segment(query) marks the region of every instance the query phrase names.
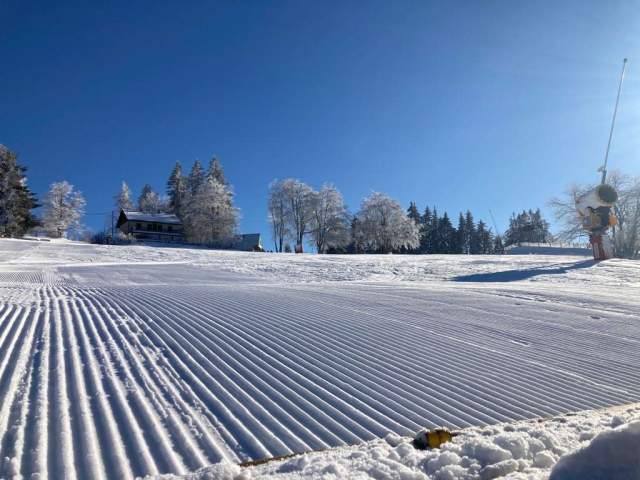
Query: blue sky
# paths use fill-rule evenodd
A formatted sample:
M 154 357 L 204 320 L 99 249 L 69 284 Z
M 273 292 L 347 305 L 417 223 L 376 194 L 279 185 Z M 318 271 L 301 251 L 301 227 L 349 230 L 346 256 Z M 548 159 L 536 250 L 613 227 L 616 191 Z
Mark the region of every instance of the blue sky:
M 218 154 L 234 187 L 243 217 L 240 230 L 268 233 L 265 204 L 267 185 L 274 178 L 296 177 L 318 188 L 324 182 L 334 182 L 353 211 L 371 190 L 387 192 L 403 204 L 434 205 L 454 216 L 468 208 L 489 223 L 491 208 L 502 231 L 512 211 L 545 206 L 549 198 L 562 192 L 570 183 L 594 181 L 604 154 L 622 58 L 630 61 L 610 158 L 611 167 L 640 175 L 640 6 L 639 2 L 553 1 L 525 2 L 501 1 L 381 1 L 59 2 L 0 1 L 0 57 L 3 63 L 0 72 L 0 142 L 19 152 L 29 171 L 29 184 L 41 196 L 52 181 L 67 179 L 85 194 L 88 214 L 108 211 L 123 179 L 138 193 L 145 182 L 163 192 L 172 165 L 179 159 L 188 169 L 197 157 L 204 162 Z M 101 215 L 86 216 L 89 227 L 101 228 Z

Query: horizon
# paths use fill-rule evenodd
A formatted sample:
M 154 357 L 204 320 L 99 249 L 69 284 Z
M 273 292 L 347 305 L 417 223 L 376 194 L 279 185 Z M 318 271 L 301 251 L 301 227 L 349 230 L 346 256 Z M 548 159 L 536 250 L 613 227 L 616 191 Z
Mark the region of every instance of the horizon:
M 640 16 L 632 1 L 606 5 L 595 2 L 542 3 L 536 7 L 494 1 L 489 7 L 461 2 L 444 6 L 415 2 L 391 5 L 382 2 L 314 4 L 199 4 L 186 7 L 158 4 L 153 10 L 119 3 L 101 7 L 78 4 L 32 6 L 11 2 L 0 5 L 7 24 L 0 48 L 7 72 L 0 79 L 5 114 L 0 121 L 0 142 L 20 154 L 20 163 L 28 168 L 29 185 L 41 199 L 51 183 L 68 179 L 87 199 L 85 225 L 94 230 L 102 229 L 103 217 L 92 214 L 110 211 L 122 180 L 128 182 L 136 199 L 145 182 L 162 194 L 173 163 L 178 159 L 187 173 L 196 158 L 205 164 L 217 154 L 234 189 L 242 217 L 239 230 L 243 233 L 261 232 L 266 246 L 271 242 L 266 210 L 267 185 L 275 178 L 297 178 L 317 189 L 325 182 L 337 185 L 352 212 L 357 211 L 361 200 L 375 190 L 387 193 L 406 209 L 413 200 L 421 212 L 429 204 L 454 219 L 467 209 L 495 230 L 489 209 L 503 234 L 512 212 L 540 208 L 555 232 L 558 227 L 546 202 L 574 183 L 596 183 L 604 155 L 623 57 L 630 58 L 609 159 L 610 170 L 640 175 L 638 156 L 640 116 L 638 112 L 639 81 L 635 71 L 639 39 L 631 33 Z

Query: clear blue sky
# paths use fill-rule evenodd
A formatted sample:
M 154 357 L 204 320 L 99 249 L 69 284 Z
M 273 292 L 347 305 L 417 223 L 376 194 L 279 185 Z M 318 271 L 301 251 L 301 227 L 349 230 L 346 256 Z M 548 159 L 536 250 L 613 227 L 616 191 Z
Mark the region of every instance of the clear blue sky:
M 244 232 L 259 231 L 269 238 L 265 206 L 267 184 L 274 178 L 296 177 L 316 187 L 329 180 L 338 186 L 353 211 L 372 190 L 387 192 L 406 206 L 413 199 L 421 209 L 428 203 L 456 218 L 459 211 L 469 208 L 488 223 L 490 207 L 502 231 L 511 211 L 541 206 L 572 182 L 594 181 L 604 153 L 622 58 L 630 60 L 610 161 L 613 168 L 640 174 L 640 2 L 594 1 L 363 1 L 77 2 L 29 2 L 0 0 L 0 106 L 0 142 L 19 152 L 29 171 L 30 186 L 41 196 L 52 181 L 67 179 L 86 195 L 88 213 L 108 211 L 123 178 L 137 194 L 145 182 L 163 192 L 170 169 L 177 159 L 188 169 L 196 157 L 205 162 L 218 154 L 235 189 Z M 88 226 L 101 228 L 101 216 L 87 216 Z

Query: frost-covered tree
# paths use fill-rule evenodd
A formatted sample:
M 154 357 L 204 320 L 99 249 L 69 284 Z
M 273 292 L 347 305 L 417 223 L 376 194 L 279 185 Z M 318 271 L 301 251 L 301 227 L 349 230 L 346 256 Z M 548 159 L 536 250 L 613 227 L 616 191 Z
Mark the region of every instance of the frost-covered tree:
M 360 211 L 356 214 L 358 221 L 356 234 L 358 241 L 368 252 L 387 253 L 400 248 L 416 248 L 419 244 L 419 233 L 418 228 L 414 221 L 408 218 L 399 203 L 382 193 L 376 192 L 362 201 Z
M 232 241 L 237 229 L 239 213 L 231 201 L 233 194 L 228 186 L 210 177 L 201 185 L 184 208 L 184 229 L 189 242 L 221 247 L 228 246 Z
M 227 186 L 227 183 L 221 163 L 215 155 L 211 160 L 207 169 L 206 178 L 213 178 L 222 184 Z
M 157 214 L 163 211 L 163 201 L 159 195 L 155 192 L 149 184 L 146 184 L 143 188 L 138 200 L 138 211 L 149 214 Z
M 36 198 L 27 185 L 27 180 L 25 174 L 26 168 L 18 164 L 18 158 L 16 154 L 0 144 L 0 236 L 18 237 L 24 235 L 29 228 L 36 226 L 37 221 L 30 211 L 38 206 Z
M 239 212 L 233 202 L 233 190 L 225 178 L 222 166 L 215 157 L 210 163 L 208 171 L 203 173 L 200 163 L 196 161 L 189 176 L 184 203 L 181 209 L 181 217 L 184 223 L 185 233 L 188 241 L 195 243 L 221 247 L 229 246 L 232 242 L 235 235 L 239 217 Z
M 349 231 L 350 217 L 348 213 L 341 193 L 332 184 L 326 184 L 317 192 L 311 192 L 310 197 L 311 221 L 311 231 L 318 253 L 324 253 L 330 248 L 340 248 L 346 246 L 349 242 L 350 238 Z
M 133 204 L 131 198 L 131 192 L 129 187 L 125 181 L 123 181 L 121 187 L 120 191 L 114 198 L 116 210 L 119 212 L 120 210 L 129 211 L 134 209 Z
M 66 181 L 53 183 L 50 187 L 50 189 L 45 198 L 44 205 L 43 223 L 45 228 L 51 236 L 59 238 L 64 237 L 70 229 L 79 230 L 81 226 L 81 220 L 84 214 L 85 200 L 81 193 L 74 189 L 73 185 Z
M 199 189 L 204 183 L 206 178 L 205 173 L 203 170 L 201 162 L 198 160 L 196 160 L 189 174 L 187 184 L 189 193 L 193 196 L 195 196 Z
M 183 207 L 187 199 L 188 191 L 187 179 L 183 176 L 181 163 L 177 161 L 167 182 L 167 210 L 175 214 L 180 218 L 182 215 Z
M 285 240 L 289 237 L 290 233 L 288 222 L 288 203 L 284 194 L 283 181 L 275 180 L 269 184 L 268 199 L 268 217 L 271 227 L 275 250 L 277 252 L 282 252 L 285 244 Z
M 313 191 L 311 187 L 303 182 L 295 179 L 287 179 L 282 181 L 282 191 L 287 207 L 287 220 L 297 248 L 302 249 L 304 237 L 308 230 L 312 215 L 311 210 L 311 199 Z

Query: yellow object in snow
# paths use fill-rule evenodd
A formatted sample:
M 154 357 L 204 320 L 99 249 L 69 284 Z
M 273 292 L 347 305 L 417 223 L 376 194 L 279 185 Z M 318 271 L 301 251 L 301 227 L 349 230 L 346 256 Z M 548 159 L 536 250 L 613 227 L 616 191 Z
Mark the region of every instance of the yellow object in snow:
M 618 220 L 616 215 L 615 214 L 611 214 L 609 218 L 609 226 L 612 227 L 617 225 L 618 224 Z
M 456 434 L 445 428 L 440 428 L 433 430 L 424 430 L 418 433 L 414 440 L 414 446 L 419 449 L 438 448 L 443 444 L 451 441 Z

